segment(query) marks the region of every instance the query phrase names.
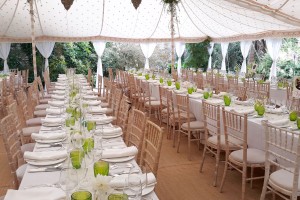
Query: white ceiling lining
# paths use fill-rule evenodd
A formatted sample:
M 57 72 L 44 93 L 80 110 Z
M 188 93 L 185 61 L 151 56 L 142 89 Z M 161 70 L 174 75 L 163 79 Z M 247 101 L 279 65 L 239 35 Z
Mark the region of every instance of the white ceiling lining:
M 102 40 L 122 42 L 171 42 L 170 27 L 170 15 L 160 0 L 143 0 L 138 9 L 135 10 L 130 0 L 117 1 L 113 0 L 75 0 L 69 11 L 66 11 L 59 0 L 34 0 L 35 16 L 35 33 L 37 41 L 79 41 Z M 178 22 L 175 22 L 175 40 L 183 42 L 199 42 L 204 40 L 208 36 L 215 41 L 235 41 L 245 39 L 260 39 L 266 37 L 299 37 L 300 26 L 296 25 L 298 12 L 300 14 L 300 7 L 293 6 L 294 0 L 257 0 L 256 4 L 251 5 L 255 1 L 250 0 L 251 6 L 236 4 L 237 0 L 181 0 L 177 10 L 178 16 Z M 26 0 L 0 0 L 0 41 L 13 42 L 31 42 L 31 31 L 29 9 L 29 5 Z M 268 12 L 260 11 L 261 7 L 253 9 L 258 5 L 264 5 L 269 9 Z M 286 13 L 289 11 L 293 13 L 290 17 Z M 294 4 L 300 6 L 300 0 Z M 292 23 L 285 21 L 291 18 Z M 274 17 L 274 15 L 280 15 L 280 17 Z M 280 9 L 275 12 L 272 11 L 276 9 Z M 243 0 L 237 2 L 247 2 Z

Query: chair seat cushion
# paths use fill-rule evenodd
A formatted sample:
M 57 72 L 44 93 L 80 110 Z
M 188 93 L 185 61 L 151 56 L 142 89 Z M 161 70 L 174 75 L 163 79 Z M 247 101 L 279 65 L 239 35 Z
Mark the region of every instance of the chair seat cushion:
M 26 120 L 26 125 L 29 126 L 41 126 L 42 124 L 41 118 L 42 120 L 43 118 L 42 117 L 38 117 L 36 118 L 32 118 L 28 120 Z
M 20 183 L 25 173 L 27 166 L 27 164 L 24 164 L 20 166 L 16 171 L 16 175 L 19 181 Z
M 204 129 L 204 122 L 202 121 L 191 121 L 190 124 L 190 129 Z M 182 129 L 187 130 L 188 130 L 188 123 L 183 123 L 181 127 Z
M 139 101 L 144 102 L 144 101 L 149 101 L 149 97 L 146 97 L 144 98 L 144 97 L 141 97 L 139 98 Z M 156 98 L 151 96 L 150 99 L 151 101 L 156 101 L 157 100 Z M 146 99 L 144 100 L 144 99 Z
M 48 104 L 48 101 L 52 99 L 50 99 L 46 98 L 48 99 L 44 98 L 46 99 L 41 99 L 39 100 L 39 104 Z
M 293 186 L 293 173 L 290 172 L 286 170 L 282 169 L 280 169 L 270 174 L 269 183 L 272 187 L 276 189 L 277 188 L 284 188 L 284 189 L 292 192 Z M 300 176 L 298 179 L 298 192 L 300 192 Z
M 35 144 L 36 143 L 28 143 L 23 145 L 22 144 L 21 149 L 22 153 L 24 154 L 25 151 L 28 151 L 32 152 L 34 148 Z
M 159 101 L 150 101 L 152 102 L 147 101 L 146 103 L 145 101 L 145 106 L 150 106 L 150 102 L 151 104 L 151 108 L 153 106 L 158 107 L 156 106 L 161 106 L 161 102 Z
M 40 130 L 41 126 L 34 126 L 30 127 L 26 127 L 22 129 L 22 134 L 25 136 L 31 136 L 32 133 L 38 133 Z
M 109 107 L 109 103 L 101 102 L 100 106 L 103 107 Z
M 250 164 L 264 164 L 265 162 L 265 152 L 261 150 L 257 149 L 249 148 L 247 150 L 247 163 Z M 243 149 L 235 151 L 234 151 L 229 155 L 229 159 L 234 160 L 239 162 L 243 162 Z
M 185 112 L 180 112 L 181 119 L 187 119 L 188 118 L 188 114 Z M 173 114 L 171 115 L 170 116 L 171 119 L 173 119 L 173 118 L 175 114 L 175 119 L 178 119 L 179 117 L 178 118 L 179 114 L 178 116 L 178 111 L 176 108 L 176 112 L 174 108 L 174 115 Z M 194 121 L 196 119 L 193 113 L 190 112 L 189 115 L 191 121 Z
M 162 109 L 162 113 L 167 114 L 167 108 L 163 108 L 165 109 Z M 175 107 L 174 112 L 177 113 L 178 113 L 177 109 Z M 177 115 L 178 117 L 178 114 Z
M 36 110 L 44 110 L 50 107 L 50 105 L 46 104 L 40 104 L 36 106 L 35 109 Z
M 37 110 L 35 111 L 34 112 L 34 116 L 37 117 L 46 117 L 47 113 L 46 110 Z
M 240 140 L 234 138 L 230 136 L 228 137 L 229 143 L 229 149 L 234 150 L 240 149 L 237 145 L 241 145 L 244 143 Z M 220 135 L 220 145 L 221 149 L 225 150 L 226 148 L 225 135 Z M 207 142 L 212 144 L 216 146 L 218 142 L 218 139 L 216 135 L 214 136 L 209 137 Z M 233 144 L 238 144 L 236 145 Z

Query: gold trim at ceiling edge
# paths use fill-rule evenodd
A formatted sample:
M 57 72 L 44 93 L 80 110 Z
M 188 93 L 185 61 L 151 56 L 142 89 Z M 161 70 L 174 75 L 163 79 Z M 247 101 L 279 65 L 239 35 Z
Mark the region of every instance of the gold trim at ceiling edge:
M 87 37 L 63 37 L 43 36 L 39 36 L 35 38 L 36 42 L 48 41 L 63 42 L 74 42 L 93 41 L 98 41 L 96 40 L 104 41 L 113 42 L 136 43 L 147 43 L 154 42 L 159 43 L 168 42 L 172 42 L 171 38 L 159 38 L 155 39 L 151 38 L 143 39 L 124 38 L 108 37 L 101 36 Z M 233 42 L 247 40 L 258 40 L 266 38 L 296 38 L 300 37 L 300 28 L 299 30 L 283 31 L 269 31 L 258 33 L 252 34 L 234 35 L 236 36 L 217 38 L 210 38 L 211 41 L 216 43 L 225 42 Z M 0 36 L 0 42 L 23 43 L 31 43 L 31 38 L 18 38 L 6 37 Z M 199 43 L 209 38 L 207 37 L 189 38 L 181 37 L 179 38 L 174 38 L 174 42 L 197 43 Z

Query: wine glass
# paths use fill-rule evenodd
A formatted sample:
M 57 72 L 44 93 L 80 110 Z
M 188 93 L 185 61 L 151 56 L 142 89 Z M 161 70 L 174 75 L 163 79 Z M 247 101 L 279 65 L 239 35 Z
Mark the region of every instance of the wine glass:
M 142 196 L 142 178 L 141 174 L 137 174 L 135 169 L 134 167 L 130 168 L 130 169 L 127 181 L 127 188 L 125 192 L 130 198 L 131 199 L 137 200 L 141 200 Z
M 76 189 L 76 188 L 78 185 L 78 178 L 77 171 L 72 168 L 62 168 L 60 172 L 59 184 L 61 189 L 66 192 L 66 196 L 69 197 L 71 192 Z

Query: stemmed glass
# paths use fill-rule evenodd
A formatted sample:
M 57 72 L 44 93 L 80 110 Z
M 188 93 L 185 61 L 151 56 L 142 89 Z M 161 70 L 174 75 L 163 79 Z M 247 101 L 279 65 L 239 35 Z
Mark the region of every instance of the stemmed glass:
M 142 178 L 141 174 L 136 174 L 135 171 L 134 167 L 132 167 L 129 172 L 127 183 L 127 189 L 125 191 L 129 197 L 129 199 L 136 200 L 141 200 L 142 196 Z
M 72 168 L 62 168 L 60 172 L 59 184 L 61 189 L 66 192 L 66 195 L 68 199 L 72 191 L 74 191 L 78 185 L 78 178 L 77 171 Z

